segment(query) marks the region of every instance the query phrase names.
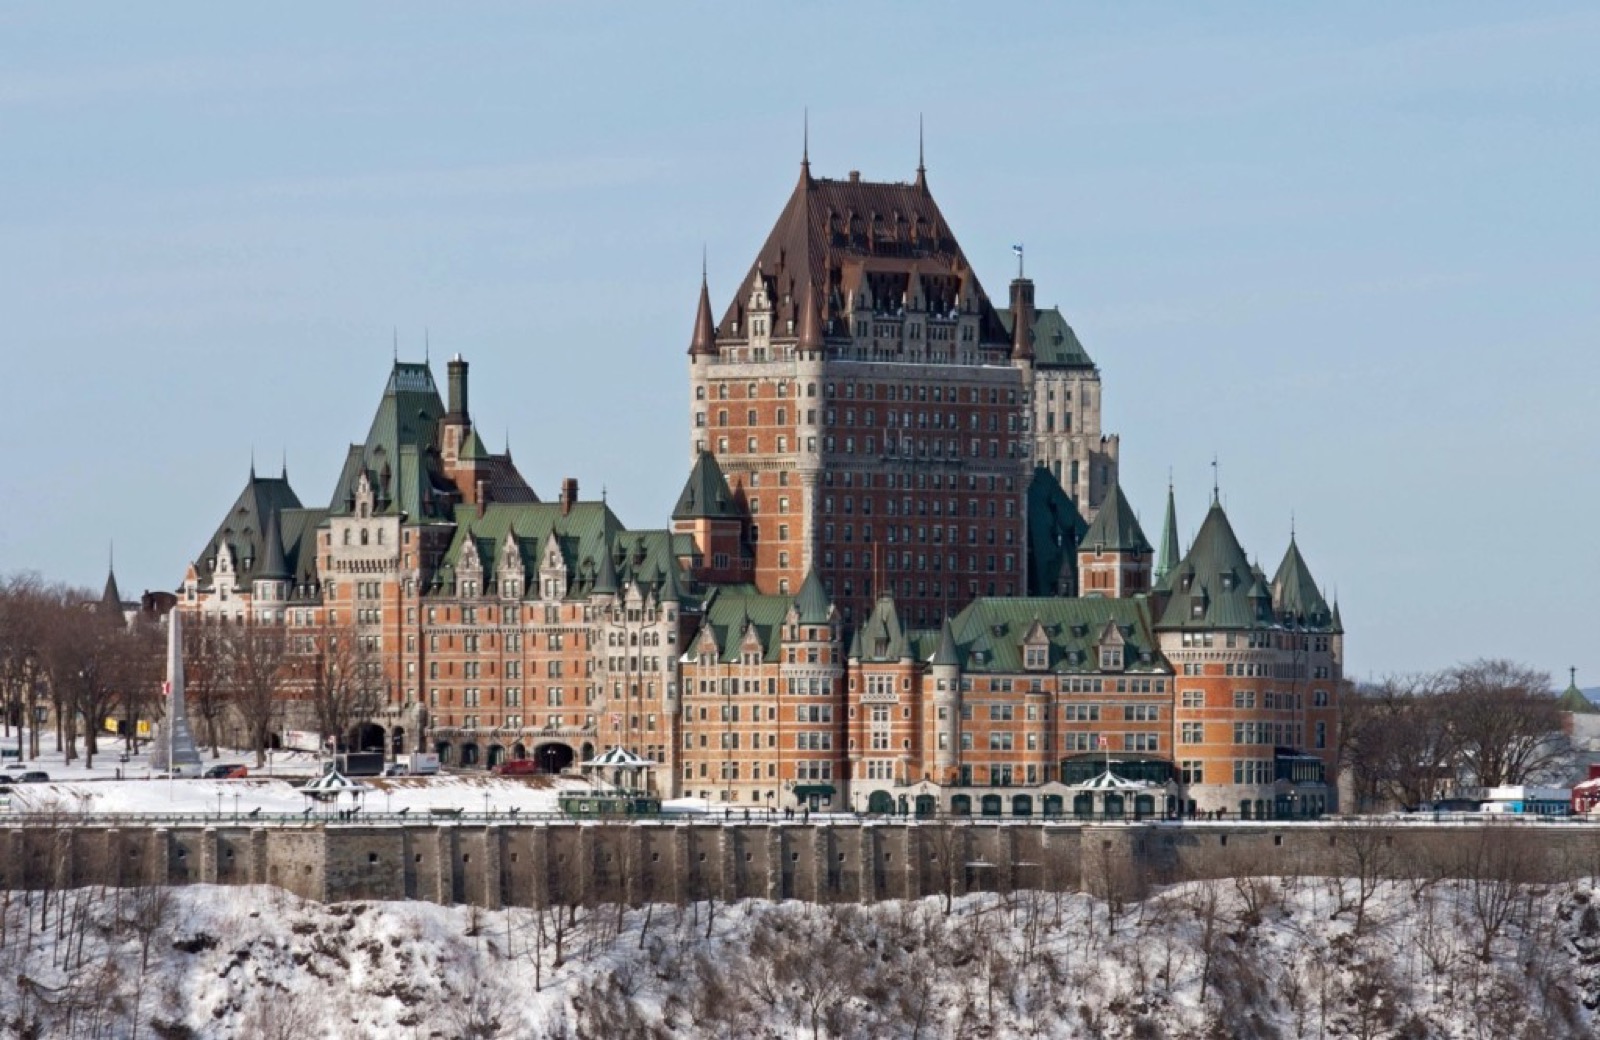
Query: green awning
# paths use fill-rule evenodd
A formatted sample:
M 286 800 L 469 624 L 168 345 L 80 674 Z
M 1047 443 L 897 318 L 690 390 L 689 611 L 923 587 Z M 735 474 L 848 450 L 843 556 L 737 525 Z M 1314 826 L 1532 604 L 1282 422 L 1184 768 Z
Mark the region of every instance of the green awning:
M 813 797 L 826 797 L 831 798 L 835 793 L 835 788 L 831 785 L 798 785 L 793 788 L 793 795 L 798 799 L 805 799 Z

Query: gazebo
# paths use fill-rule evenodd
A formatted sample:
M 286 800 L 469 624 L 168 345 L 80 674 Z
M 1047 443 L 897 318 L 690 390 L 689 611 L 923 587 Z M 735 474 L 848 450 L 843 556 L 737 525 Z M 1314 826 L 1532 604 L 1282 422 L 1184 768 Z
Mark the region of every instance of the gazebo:
M 345 776 L 336 769 L 332 769 L 301 787 L 301 793 L 309 799 L 307 812 L 317 804 L 337 809 L 341 796 L 348 795 L 351 800 L 351 809 L 358 809 L 364 796 L 372 789 L 368 786 L 355 781 Z
M 562 810 L 570 815 L 587 816 L 623 816 L 654 815 L 660 812 L 660 799 L 647 791 L 644 776 L 656 763 L 617 745 L 579 766 L 592 788 L 586 793 L 563 792 L 558 799 Z M 608 783 L 611 790 L 602 790 L 601 785 Z
M 1147 818 L 1157 815 L 1156 795 L 1163 790 L 1162 785 L 1146 780 L 1131 780 L 1116 775 L 1109 769 L 1081 783 L 1068 787 L 1073 797 L 1072 805 L 1074 817 L 1089 819 L 1097 816 L 1109 819 L 1120 819 L 1131 815 L 1136 818 Z

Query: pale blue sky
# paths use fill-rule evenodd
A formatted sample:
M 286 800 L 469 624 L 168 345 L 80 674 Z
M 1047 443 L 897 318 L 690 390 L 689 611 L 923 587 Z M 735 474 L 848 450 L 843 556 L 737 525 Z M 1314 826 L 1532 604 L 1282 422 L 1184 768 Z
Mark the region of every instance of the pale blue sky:
M 0 327 L 6 363 L 0 385 L 0 572 L 27 568 L 98 586 L 112 538 L 124 591 L 173 586 L 242 485 L 253 445 L 261 468 L 275 471 L 282 451 L 302 499 L 325 503 L 347 442 L 362 438 L 388 369 L 395 326 L 404 358 L 462 352 L 473 364 L 473 413 L 492 445 L 509 434 L 518 465 L 546 498 L 571 474 L 634 526 L 663 526 L 687 468 L 685 357 L 704 243 L 719 312 L 792 188 L 807 105 L 815 173 L 898 180 L 914 173 L 918 113 L 926 117 L 929 182 L 991 295 L 1004 298 L 1013 242 L 1024 241 L 1041 302 L 1061 305 L 1104 372 L 1106 428 L 1122 433 L 1124 484 L 1154 539 L 1171 467 L 1185 541 L 1202 518 L 1217 453 L 1226 505 L 1247 550 L 1273 570 L 1287 543 L 1291 511 L 1316 578 L 1342 601 L 1352 676 L 1435 667 L 1480 655 L 1508 656 L 1594 684 L 1600 672 L 1591 599 L 1600 582 L 1595 536 L 1599 221 L 1600 7 L 1575 4 L 965 5 L 961 4 L 279 5 L 247 14 L 238 4 L 48 4 L 0 11 Z

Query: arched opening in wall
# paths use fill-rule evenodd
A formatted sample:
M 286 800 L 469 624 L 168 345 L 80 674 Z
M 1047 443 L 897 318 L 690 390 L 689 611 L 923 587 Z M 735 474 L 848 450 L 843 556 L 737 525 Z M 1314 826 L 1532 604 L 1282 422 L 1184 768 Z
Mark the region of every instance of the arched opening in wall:
M 595 750 L 593 744 L 585 742 L 582 746 L 581 753 L 582 761 L 587 761 L 592 760 L 595 756 Z
M 929 794 L 917 795 L 915 802 L 915 812 L 918 817 L 926 818 L 936 816 L 938 809 L 938 800 L 936 796 Z
M 893 798 L 887 791 L 871 791 L 868 799 L 867 812 L 875 814 L 888 814 L 894 812 L 894 803 Z
M 575 757 L 573 749 L 564 743 L 547 743 L 535 747 L 534 756 L 540 773 L 557 774 L 572 765 Z
M 273 751 L 282 750 L 282 745 L 281 736 L 277 733 L 269 733 L 266 742 L 266 748 Z
M 490 744 L 487 749 L 487 765 L 491 768 L 498 766 L 504 762 L 506 757 L 505 748 L 499 744 Z
M 1121 818 L 1126 810 L 1123 795 L 1112 793 L 1106 793 L 1104 800 L 1104 813 L 1107 819 Z
M 347 740 L 347 745 L 350 750 L 357 752 L 384 752 L 386 745 L 384 728 L 374 723 L 368 722 L 358 724 L 352 728 Z
M 1091 819 L 1094 814 L 1094 796 L 1086 792 L 1075 795 L 1073 801 L 1073 814 L 1076 819 Z
M 444 741 L 439 741 L 435 743 L 435 754 L 439 757 L 440 765 L 448 765 L 453 764 L 453 747 L 451 743 Z
M 1031 796 L 1024 794 L 1013 796 L 1012 803 L 1012 815 L 1020 817 L 1032 816 L 1033 811 L 1033 800 Z
M 981 807 L 980 811 L 982 816 L 1000 816 L 1003 808 L 1003 798 L 997 794 L 987 794 L 982 796 L 980 803 Z
M 1155 814 L 1155 801 L 1153 796 L 1145 794 L 1135 795 L 1134 802 L 1134 812 L 1137 819 L 1149 818 Z
M 405 735 L 404 729 L 400 727 L 395 727 L 390 732 L 390 745 L 392 755 L 398 757 L 406 752 Z
M 519 741 L 513 744 L 511 748 L 511 754 L 512 760 L 517 761 L 525 760 L 527 757 L 527 750 L 524 744 Z
M 479 764 L 480 756 L 480 750 L 477 744 L 472 742 L 467 742 L 460 747 L 460 765 L 464 767 L 475 766 Z

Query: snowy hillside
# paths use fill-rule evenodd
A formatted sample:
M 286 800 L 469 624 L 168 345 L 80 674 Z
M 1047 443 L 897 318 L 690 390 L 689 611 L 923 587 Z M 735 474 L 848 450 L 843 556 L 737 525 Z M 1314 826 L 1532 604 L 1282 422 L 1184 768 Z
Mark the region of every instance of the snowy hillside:
M 1388 883 L 1372 888 L 1300 878 L 1190 883 L 1120 906 L 1077 895 L 976 896 L 958 900 L 834 907 L 761 903 L 568 912 L 484 911 L 417 903 L 323 905 L 301 902 L 275 889 L 204 887 L 0 895 L 0 1031 L 11 1037 L 283 1038 L 514 1037 L 1140 1038 L 1376 1037 L 1555 1040 L 1595 1036 L 1600 999 L 1600 894 L 1592 883 L 1541 889 L 1479 883 Z

